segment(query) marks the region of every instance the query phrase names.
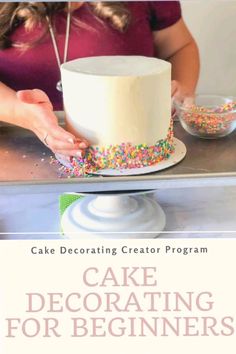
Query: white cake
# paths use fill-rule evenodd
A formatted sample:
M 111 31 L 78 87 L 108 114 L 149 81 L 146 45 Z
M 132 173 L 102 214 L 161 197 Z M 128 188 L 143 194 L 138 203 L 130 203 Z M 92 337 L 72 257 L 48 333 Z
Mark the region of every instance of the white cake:
M 98 151 L 109 146 L 118 146 L 126 144 L 135 146 L 139 145 L 152 146 L 167 138 L 171 117 L 171 64 L 165 61 L 153 58 L 138 56 L 103 56 L 78 59 L 63 64 L 61 68 L 64 106 L 66 117 L 67 129 L 76 135 L 84 137 L 90 142 L 92 146 L 96 146 Z

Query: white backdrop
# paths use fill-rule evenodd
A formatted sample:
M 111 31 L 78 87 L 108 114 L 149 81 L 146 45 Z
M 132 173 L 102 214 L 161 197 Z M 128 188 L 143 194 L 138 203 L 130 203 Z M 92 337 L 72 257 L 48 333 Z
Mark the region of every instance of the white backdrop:
M 232 95 L 236 95 L 236 0 L 190 0 L 181 0 L 184 19 L 196 40 L 199 46 L 201 58 L 201 75 L 198 87 L 198 93 L 211 93 Z

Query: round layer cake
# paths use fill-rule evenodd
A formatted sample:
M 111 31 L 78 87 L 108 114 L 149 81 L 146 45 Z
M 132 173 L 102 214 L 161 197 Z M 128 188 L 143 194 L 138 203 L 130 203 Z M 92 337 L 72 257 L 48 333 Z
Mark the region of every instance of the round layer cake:
M 84 137 L 90 142 L 91 146 L 88 150 L 84 159 L 79 162 L 96 169 L 111 168 L 136 168 L 154 164 L 168 157 L 172 150 L 171 141 L 172 135 L 170 130 L 171 112 L 171 64 L 165 61 L 153 58 L 138 56 L 101 56 L 97 57 L 82 58 L 65 63 L 61 67 L 64 107 L 66 114 L 66 123 L 67 129 L 76 135 Z

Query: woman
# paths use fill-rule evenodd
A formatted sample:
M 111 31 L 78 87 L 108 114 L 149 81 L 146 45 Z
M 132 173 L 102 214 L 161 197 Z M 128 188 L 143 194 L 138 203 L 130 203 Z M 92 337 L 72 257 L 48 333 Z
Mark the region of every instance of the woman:
M 81 57 L 105 55 L 135 55 L 154 56 L 172 62 L 172 95 L 181 97 L 194 93 L 199 73 L 199 60 L 197 47 L 182 18 L 179 1 L 140 1 L 138 2 L 91 2 L 63 3 L 59 2 L 29 3 L 0 3 L 0 78 L 0 120 L 32 130 L 53 152 L 69 156 L 80 156 L 88 145 L 86 140 L 76 138 L 71 134 L 58 126 L 53 110 L 62 109 L 62 94 L 56 90 L 60 76 L 59 66 L 63 55 L 65 60 L 70 60 Z

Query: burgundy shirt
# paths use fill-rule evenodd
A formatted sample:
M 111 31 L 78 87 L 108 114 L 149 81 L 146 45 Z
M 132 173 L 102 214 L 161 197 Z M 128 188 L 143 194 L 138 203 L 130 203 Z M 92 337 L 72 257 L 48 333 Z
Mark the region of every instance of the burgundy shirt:
M 128 30 L 124 34 L 114 29 L 109 25 L 97 20 L 89 8 L 89 5 L 85 4 L 74 12 L 73 15 L 83 22 L 90 26 L 90 30 L 82 27 L 72 24 L 70 32 L 68 55 L 67 61 L 82 57 L 106 55 L 130 55 L 155 56 L 152 32 L 160 30 L 170 26 L 177 22 L 181 17 L 181 9 L 178 1 L 133 1 L 126 3 L 132 15 L 132 20 Z M 56 84 L 60 78 L 59 70 L 51 40 L 49 33 L 41 43 L 34 47 L 23 52 L 16 48 L 11 48 L 0 51 L 0 80 L 15 90 L 29 89 L 38 88 L 46 92 L 54 106 L 55 111 L 62 109 L 62 94 L 56 90 Z M 57 41 L 61 59 L 64 53 L 65 31 L 66 25 L 66 14 L 62 12 L 56 15 Z M 42 30 L 40 27 L 28 33 L 25 31 L 24 26 L 19 26 L 12 35 L 12 40 L 23 42 L 38 38 Z

